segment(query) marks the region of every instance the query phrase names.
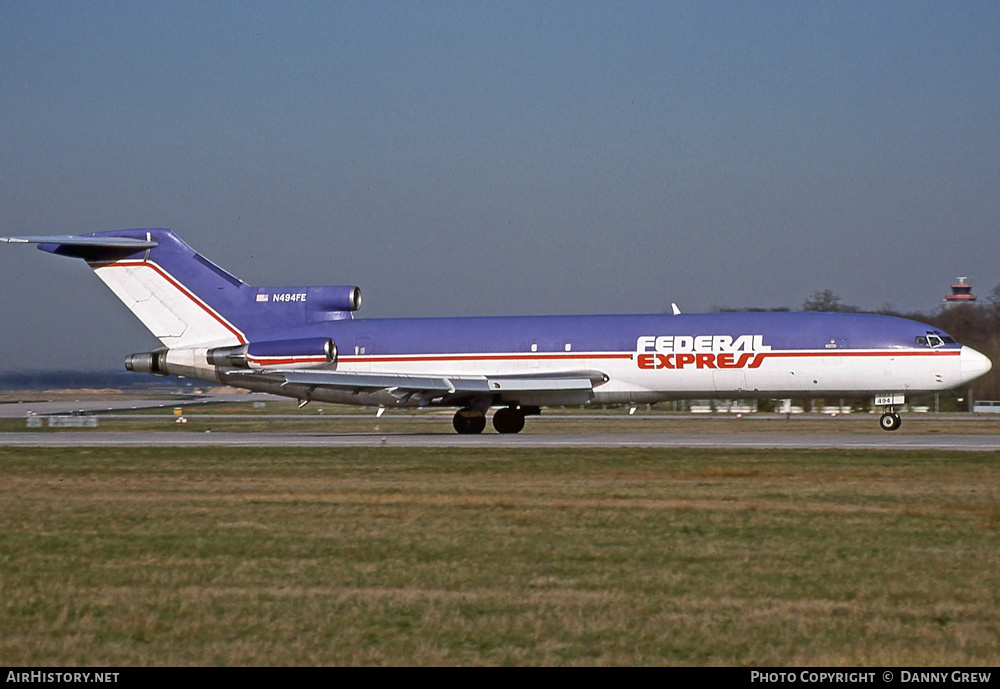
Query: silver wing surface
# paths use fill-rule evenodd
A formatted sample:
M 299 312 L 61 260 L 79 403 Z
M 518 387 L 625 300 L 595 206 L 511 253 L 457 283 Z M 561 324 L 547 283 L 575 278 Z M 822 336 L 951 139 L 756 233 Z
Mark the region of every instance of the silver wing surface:
M 468 376 L 420 375 L 312 370 L 271 370 L 253 372 L 233 371 L 224 375 L 237 386 L 263 390 L 265 383 L 279 386 L 280 394 L 304 399 L 328 399 L 333 401 L 350 396 L 354 403 L 367 403 L 364 398 L 379 398 L 392 401 L 396 404 L 462 406 L 473 400 L 494 404 L 549 405 L 567 405 L 584 404 L 592 399 L 595 387 L 607 382 L 609 376 L 599 371 L 572 371 L 555 373 L 487 376 Z

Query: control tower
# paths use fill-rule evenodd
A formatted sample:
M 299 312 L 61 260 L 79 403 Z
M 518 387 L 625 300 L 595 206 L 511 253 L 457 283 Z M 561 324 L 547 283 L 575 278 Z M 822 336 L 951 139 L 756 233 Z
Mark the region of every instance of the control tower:
M 963 303 L 974 303 L 977 299 L 976 295 L 971 293 L 972 286 L 968 281 L 968 277 L 956 277 L 956 283 L 951 285 L 952 294 L 946 296 L 943 301 L 946 305 L 951 306 Z

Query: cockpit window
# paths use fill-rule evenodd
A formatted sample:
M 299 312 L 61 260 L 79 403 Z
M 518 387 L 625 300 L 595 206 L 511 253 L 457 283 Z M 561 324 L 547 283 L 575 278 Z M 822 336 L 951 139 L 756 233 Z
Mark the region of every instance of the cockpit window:
M 917 345 L 923 347 L 936 348 L 944 346 L 946 344 L 956 344 L 955 340 L 949 336 L 928 331 L 925 336 L 918 336 L 914 338 Z

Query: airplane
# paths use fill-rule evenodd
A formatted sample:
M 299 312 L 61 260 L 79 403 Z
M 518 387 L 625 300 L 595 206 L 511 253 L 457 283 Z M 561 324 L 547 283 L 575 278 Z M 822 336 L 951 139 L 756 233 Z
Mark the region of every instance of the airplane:
M 8 243 L 32 243 L 45 252 L 83 259 L 163 345 L 125 358 L 128 371 L 201 380 L 294 398 L 304 405 L 312 400 L 385 408 L 456 407 L 452 425 L 459 434 L 483 433 L 491 408 L 493 429 L 501 434 L 520 433 L 528 416 L 538 415 L 544 406 L 634 405 L 689 398 L 760 399 L 873 396 L 874 405 L 884 408 L 878 423 L 886 431 L 898 430 L 902 420 L 895 410 L 909 395 L 939 391 L 962 385 L 990 371 L 989 358 L 929 325 L 897 317 L 851 313 L 779 312 L 681 314 L 593 315 L 356 319 L 362 296 L 357 286 L 253 287 L 216 266 L 167 229 L 132 229 L 67 236 L 0 237 Z

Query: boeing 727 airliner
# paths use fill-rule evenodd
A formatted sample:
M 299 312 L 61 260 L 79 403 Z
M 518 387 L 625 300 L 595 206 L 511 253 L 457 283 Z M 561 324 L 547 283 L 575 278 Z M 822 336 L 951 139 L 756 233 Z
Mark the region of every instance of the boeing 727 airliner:
M 208 261 L 167 229 L 136 229 L 72 236 L 4 238 L 9 243 L 36 243 L 42 251 L 83 259 L 161 342 L 161 348 L 128 356 L 124 365 L 130 371 L 192 378 L 295 398 L 388 408 L 457 407 L 452 424 L 458 433 L 482 433 L 489 409 L 498 408 L 491 422 L 498 433 L 517 433 L 543 406 L 650 403 L 683 398 L 874 397 L 883 430 L 896 430 L 902 422 L 895 410 L 908 395 L 949 389 L 990 371 L 991 360 L 940 331 L 915 321 L 879 315 L 831 313 L 740 313 L 382 319 L 354 319 L 362 298 L 355 286 L 295 287 L 252 287 Z

